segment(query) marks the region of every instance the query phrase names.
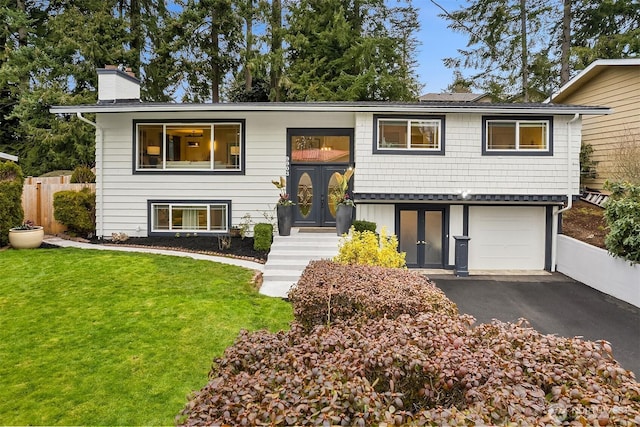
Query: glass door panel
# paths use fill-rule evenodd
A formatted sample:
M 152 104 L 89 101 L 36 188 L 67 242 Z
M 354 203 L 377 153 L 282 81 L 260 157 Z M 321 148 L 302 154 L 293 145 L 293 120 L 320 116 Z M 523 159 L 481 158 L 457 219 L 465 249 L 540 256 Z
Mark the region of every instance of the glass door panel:
M 303 172 L 298 181 L 297 190 L 297 204 L 299 211 L 300 215 L 304 218 L 308 218 L 311 213 L 313 205 L 313 184 L 311 176 L 307 172 Z
M 442 264 L 442 244 L 443 240 L 442 235 L 442 211 L 425 211 L 424 214 L 425 229 L 424 244 L 425 248 L 424 253 L 424 265 L 435 264 Z
M 405 260 L 408 265 L 417 265 L 418 261 L 418 212 L 411 210 L 402 210 L 400 213 L 400 239 L 399 250 L 402 252 L 406 252 L 406 256 Z

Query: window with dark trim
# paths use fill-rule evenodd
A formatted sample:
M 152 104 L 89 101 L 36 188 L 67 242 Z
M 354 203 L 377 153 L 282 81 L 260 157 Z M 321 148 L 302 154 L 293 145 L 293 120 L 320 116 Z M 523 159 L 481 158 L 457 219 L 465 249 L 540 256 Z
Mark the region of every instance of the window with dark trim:
M 553 155 L 552 130 L 553 122 L 552 117 L 483 117 L 482 142 L 482 155 Z
M 244 141 L 244 121 L 239 120 L 219 121 L 214 122 L 206 121 L 182 121 L 178 122 L 134 121 L 134 171 L 139 172 L 177 172 L 181 173 L 200 172 L 241 172 L 243 167 Z
M 440 155 L 444 154 L 444 116 L 392 116 L 374 115 L 374 141 L 373 152 L 380 154 L 431 154 Z
M 149 235 L 155 235 L 183 233 L 200 234 L 225 234 L 229 232 L 229 226 L 231 219 L 231 202 L 227 200 L 223 201 L 199 201 L 153 200 L 148 202 Z

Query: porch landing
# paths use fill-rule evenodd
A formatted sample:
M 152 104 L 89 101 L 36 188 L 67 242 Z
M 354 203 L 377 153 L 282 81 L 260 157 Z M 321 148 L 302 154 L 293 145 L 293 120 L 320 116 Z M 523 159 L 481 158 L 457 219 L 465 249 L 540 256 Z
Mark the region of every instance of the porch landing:
M 263 272 L 263 282 L 260 290 L 260 294 L 276 297 L 286 298 L 290 289 L 299 279 L 303 271 L 311 260 L 329 259 L 337 255 L 340 238 L 336 235 L 335 228 L 292 228 L 290 236 L 275 236 Z

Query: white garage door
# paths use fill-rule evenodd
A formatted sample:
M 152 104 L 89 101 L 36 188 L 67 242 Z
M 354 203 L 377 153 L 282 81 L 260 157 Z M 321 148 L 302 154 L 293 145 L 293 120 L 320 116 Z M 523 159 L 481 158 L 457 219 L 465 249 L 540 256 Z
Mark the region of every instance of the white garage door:
M 523 270 L 544 270 L 545 250 L 545 207 L 470 207 L 469 212 L 469 269 L 478 270 L 512 269 Z

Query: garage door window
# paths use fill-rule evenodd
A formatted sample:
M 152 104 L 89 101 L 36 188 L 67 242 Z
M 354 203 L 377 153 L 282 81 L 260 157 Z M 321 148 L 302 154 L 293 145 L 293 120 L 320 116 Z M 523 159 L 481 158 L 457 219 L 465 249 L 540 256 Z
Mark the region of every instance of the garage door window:
M 483 117 L 483 155 L 552 155 L 552 118 L 548 117 L 544 118 L 515 118 L 493 117 Z

